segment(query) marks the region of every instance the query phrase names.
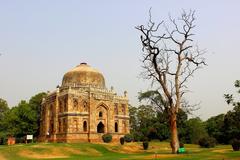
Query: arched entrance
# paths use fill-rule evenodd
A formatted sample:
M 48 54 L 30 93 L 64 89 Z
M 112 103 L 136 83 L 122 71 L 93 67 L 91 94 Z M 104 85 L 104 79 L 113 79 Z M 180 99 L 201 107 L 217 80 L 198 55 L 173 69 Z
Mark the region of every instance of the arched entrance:
M 97 133 L 104 133 L 104 125 L 101 121 L 97 126 Z

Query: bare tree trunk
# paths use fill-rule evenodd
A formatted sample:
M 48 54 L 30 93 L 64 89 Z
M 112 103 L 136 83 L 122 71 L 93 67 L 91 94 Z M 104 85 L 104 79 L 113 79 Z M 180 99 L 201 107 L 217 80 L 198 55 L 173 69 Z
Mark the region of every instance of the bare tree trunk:
M 178 133 L 177 128 L 176 114 L 172 113 L 174 114 L 171 114 L 170 118 L 170 122 L 171 138 L 171 143 L 172 153 L 177 153 L 177 151 L 179 147 Z

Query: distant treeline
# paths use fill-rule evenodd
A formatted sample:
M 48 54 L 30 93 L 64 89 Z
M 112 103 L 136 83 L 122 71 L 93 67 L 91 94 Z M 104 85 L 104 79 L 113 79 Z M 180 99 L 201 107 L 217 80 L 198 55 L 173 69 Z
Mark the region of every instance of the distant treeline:
M 188 119 L 188 114 L 182 110 L 179 110 L 177 117 L 178 119 L 177 123 L 178 131 L 180 142 L 185 143 L 198 143 L 201 138 L 210 137 L 215 138 L 217 143 L 222 144 L 228 144 L 234 139 L 240 139 L 240 103 L 233 102 L 233 98 L 229 95 L 225 95 L 225 98 L 230 97 L 228 103 L 234 106 L 233 110 L 228 111 L 226 114 L 222 114 L 212 117 L 205 121 L 203 121 L 199 118 L 192 118 Z M 28 102 L 23 100 L 16 106 L 9 109 L 7 102 L 0 98 L 0 144 L 5 143 L 7 136 L 13 136 L 17 138 L 21 139 L 28 134 L 32 134 L 37 139 L 39 132 L 40 109 L 42 98 L 46 96 L 46 93 L 39 93 L 31 98 Z M 169 121 L 166 111 L 160 111 L 156 110 L 153 106 L 149 105 L 142 105 L 138 107 L 129 106 L 130 126 L 131 134 L 135 141 L 140 141 L 147 137 L 150 140 L 154 139 L 158 139 L 161 141 L 170 140 Z
M 220 144 L 227 144 L 231 143 L 231 140 L 236 139 L 240 139 L 240 106 L 235 106 L 233 110 L 230 111 L 225 114 L 221 114 L 216 116 L 214 116 L 203 122 L 199 117 L 193 118 L 188 119 L 188 115 L 184 111 L 180 110 L 178 114 L 178 123 L 177 123 L 180 142 L 184 143 L 197 144 L 201 138 L 211 137 L 215 138 L 216 142 Z M 129 107 L 130 115 L 131 133 L 135 141 L 142 141 L 146 136 L 149 140 L 154 139 L 158 139 L 161 141 L 169 140 L 170 136 L 169 125 L 167 116 L 165 112 L 158 112 L 150 105 L 142 105 L 138 107 Z

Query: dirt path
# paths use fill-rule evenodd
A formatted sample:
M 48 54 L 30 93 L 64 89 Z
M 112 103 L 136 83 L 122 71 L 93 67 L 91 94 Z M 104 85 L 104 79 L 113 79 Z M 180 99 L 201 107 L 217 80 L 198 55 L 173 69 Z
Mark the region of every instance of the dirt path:
M 0 154 L 0 160 L 7 160 L 4 156 Z

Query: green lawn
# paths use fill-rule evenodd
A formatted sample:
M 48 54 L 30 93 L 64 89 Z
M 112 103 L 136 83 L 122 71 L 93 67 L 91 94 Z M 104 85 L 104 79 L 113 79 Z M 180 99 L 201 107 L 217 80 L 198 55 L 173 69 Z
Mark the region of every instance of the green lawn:
M 10 146 L 0 146 L 0 160 L 10 160 L 41 159 L 66 159 L 101 160 L 132 160 L 136 159 L 140 160 L 145 159 L 158 159 L 181 160 L 240 160 L 240 151 L 236 152 L 233 152 L 230 145 L 220 145 L 214 148 L 209 149 L 199 148 L 198 145 L 185 145 L 187 153 L 183 154 L 173 155 L 170 150 L 169 143 L 165 142 L 150 142 L 149 150 L 145 151 L 142 148 L 142 143 L 129 143 L 122 146 L 116 143 L 104 144 L 78 143 L 79 144 L 56 143 L 48 143 L 26 144 L 28 145 L 22 144 Z

